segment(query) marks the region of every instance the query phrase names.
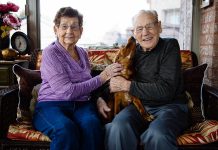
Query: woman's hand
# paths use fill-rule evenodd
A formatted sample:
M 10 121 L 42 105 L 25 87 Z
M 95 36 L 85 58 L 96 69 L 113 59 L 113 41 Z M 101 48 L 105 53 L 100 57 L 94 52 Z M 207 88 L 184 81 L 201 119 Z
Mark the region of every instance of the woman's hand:
M 109 85 L 110 91 L 111 92 L 119 92 L 121 91 L 128 92 L 130 88 L 131 81 L 127 80 L 124 78 L 120 76 L 115 77 L 111 78 L 110 83 L 110 87 Z
M 98 111 L 103 117 L 107 119 L 108 118 L 107 113 L 111 111 L 111 110 L 108 106 L 106 102 L 100 97 L 97 99 L 97 105 Z
M 120 75 L 122 70 L 123 69 L 121 64 L 117 63 L 114 63 L 110 65 L 105 68 L 104 71 L 103 70 L 100 74 L 100 76 L 102 83 L 104 83 L 108 80 L 115 76 Z

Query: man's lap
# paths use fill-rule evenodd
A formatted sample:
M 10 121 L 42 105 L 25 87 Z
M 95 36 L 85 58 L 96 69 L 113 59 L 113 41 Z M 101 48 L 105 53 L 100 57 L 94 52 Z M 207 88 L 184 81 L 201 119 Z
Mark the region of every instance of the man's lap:
M 184 130 L 188 127 L 188 108 L 186 104 L 170 104 L 166 105 L 157 107 L 146 107 L 146 109 L 156 118 L 151 123 L 144 121 L 142 117 L 135 107 L 134 105 L 130 105 L 124 108 L 120 113 L 116 115 L 111 124 L 115 124 L 118 125 L 123 126 L 124 123 L 128 123 L 131 124 L 132 128 L 138 132 L 138 134 L 142 134 L 145 130 L 159 130 L 163 132 L 163 133 L 166 132 L 166 134 L 170 134 L 168 132 L 174 133 L 176 137 L 177 136 Z

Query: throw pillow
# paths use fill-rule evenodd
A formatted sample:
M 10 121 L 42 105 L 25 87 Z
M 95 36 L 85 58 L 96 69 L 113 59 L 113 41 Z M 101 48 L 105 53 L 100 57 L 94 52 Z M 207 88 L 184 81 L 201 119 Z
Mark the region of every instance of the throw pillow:
M 201 96 L 202 92 L 202 88 L 203 84 L 204 73 L 207 67 L 207 64 L 201 64 L 201 65 L 187 69 L 183 71 L 184 82 L 185 90 L 191 95 L 193 103 L 193 106 L 191 110 L 190 109 L 191 116 L 191 120 L 193 125 L 194 124 L 200 122 L 201 122 L 204 120 L 205 120 L 203 108 L 203 102 Z
M 24 121 L 30 122 L 31 120 L 31 114 L 29 109 L 32 96 L 32 90 L 35 85 L 41 83 L 41 75 L 39 70 L 32 70 L 24 68 L 16 64 L 15 64 L 12 69 L 17 78 L 18 83 L 19 87 L 19 93 L 18 98 L 19 96 L 18 110 L 17 121 L 21 122 Z

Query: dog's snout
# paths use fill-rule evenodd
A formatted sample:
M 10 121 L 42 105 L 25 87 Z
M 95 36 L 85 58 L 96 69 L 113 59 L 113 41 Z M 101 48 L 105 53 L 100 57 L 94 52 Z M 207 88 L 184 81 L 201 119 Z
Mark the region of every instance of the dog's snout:
M 135 41 L 135 39 L 132 35 L 130 39 L 131 41 Z

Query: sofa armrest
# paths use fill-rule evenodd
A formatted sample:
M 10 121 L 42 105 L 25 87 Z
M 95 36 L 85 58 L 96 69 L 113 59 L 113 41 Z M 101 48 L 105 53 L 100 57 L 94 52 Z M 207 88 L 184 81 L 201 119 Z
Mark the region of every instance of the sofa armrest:
M 7 135 L 8 128 L 10 124 L 14 122 L 16 119 L 17 108 L 19 99 L 18 98 L 18 87 L 19 86 L 15 85 L 8 88 L 0 90 L 0 139 L 5 138 Z
M 204 84 L 203 87 L 203 94 L 202 92 L 203 99 L 206 119 L 213 119 L 218 120 L 218 113 L 217 115 L 218 109 L 218 88 L 215 88 L 215 87 Z

